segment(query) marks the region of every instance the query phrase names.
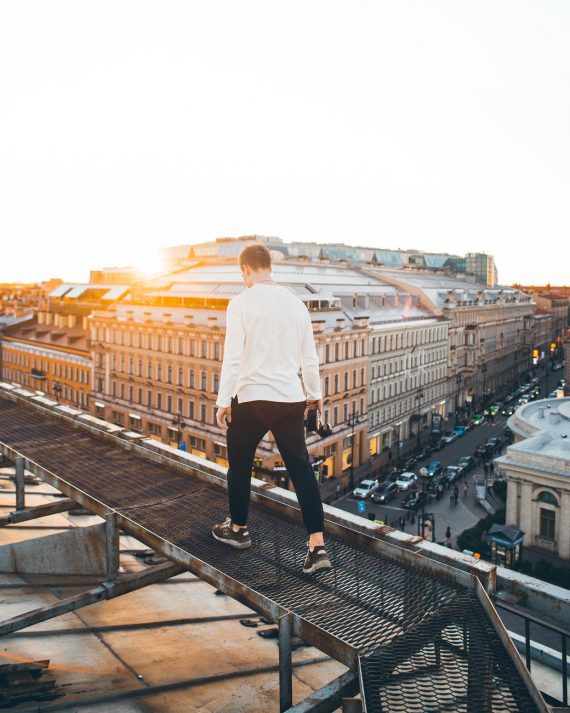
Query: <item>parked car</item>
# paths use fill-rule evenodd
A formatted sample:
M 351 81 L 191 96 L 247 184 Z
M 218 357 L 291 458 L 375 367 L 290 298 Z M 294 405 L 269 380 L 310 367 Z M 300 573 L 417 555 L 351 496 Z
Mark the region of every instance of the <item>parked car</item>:
M 409 457 L 404 464 L 403 469 L 405 471 L 412 471 L 417 464 L 418 462 L 417 458 L 413 457 Z
M 500 409 L 502 405 L 501 403 L 495 403 L 490 406 L 488 410 L 490 414 L 495 415 Z
M 435 452 L 437 452 L 441 450 L 447 445 L 447 440 L 446 442 L 445 437 L 439 437 L 432 445 L 434 453 Z
M 458 438 L 458 434 L 454 431 L 453 431 L 442 436 L 442 440 L 447 444 L 450 444 Z
M 429 501 L 429 497 L 425 491 L 413 491 L 406 493 L 402 501 L 402 507 L 408 509 L 413 510 L 417 510 Z
M 433 477 L 429 482 L 426 489 L 428 493 L 437 493 L 440 485 L 441 485 L 444 490 L 448 485 L 448 479 L 444 474 L 440 474 Z
M 416 484 L 417 478 L 416 474 L 412 472 L 405 472 L 400 475 L 396 481 L 396 485 L 397 485 L 399 489 L 404 491 L 408 490 Z
M 464 456 L 459 459 L 458 464 L 459 465 L 466 468 L 467 473 L 471 471 L 476 467 L 475 459 L 471 456 Z
M 491 449 L 492 451 L 496 451 L 499 450 L 502 445 L 502 441 L 500 438 L 496 437 L 492 437 L 488 439 L 487 439 L 486 443 L 487 447 Z
M 458 436 L 458 437 L 462 437 L 468 431 L 468 427 L 465 425 L 456 425 L 453 430 Z
M 466 471 L 464 467 L 460 465 L 450 465 L 446 467 L 445 474 L 449 483 L 453 483 L 464 475 Z
M 378 487 L 378 489 L 371 494 L 370 498 L 374 503 L 384 504 L 389 502 L 397 496 L 399 492 L 399 488 L 396 482 L 385 482 Z
M 485 418 L 484 413 L 481 412 L 473 414 L 471 421 L 473 425 L 480 425 L 485 422 Z
M 441 462 L 436 460 L 432 460 L 427 466 L 428 476 L 432 478 L 435 476 L 440 475 L 443 471 L 443 467 Z
M 507 405 L 504 405 L 502 409 L 501 408 L 501 413 L 502 415 L 511 416 L 515 411 L 515 406 L 511 404 Z
M 486 457 L 489 453 L 490 449 L 488 447 L 485 443 L 480 443 L 476 448 L 474 454 L 476 458 L 482 458 Z
M 426 459 L 433 453 L 433 449 L 430 445 L 426 445 L 417 456 L 418 461 L 421 461 Z
M 378 482 L 375 480 L 364 479 L 353 491 L 353 496 L 357 498 L 364 499 L 368 498 L 378 487 Z

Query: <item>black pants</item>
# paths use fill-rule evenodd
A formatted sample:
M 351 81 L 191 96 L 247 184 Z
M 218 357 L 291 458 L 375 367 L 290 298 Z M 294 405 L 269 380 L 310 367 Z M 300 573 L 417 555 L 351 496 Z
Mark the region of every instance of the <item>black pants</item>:
M 253 401 L 239 404 L 235 398 L 232 401 L 231 420 L 227 433 L 228 458 L 229 462 L 228 477 L 228 493 L 230 514 L 233 522 L 242 526 L 247 524 L 250 498 L 251 475 L 256 449 L 266 432 L 271 431 L 288 472 L 292 480 L 301 510 L 305 526 L 309 534 L 323 531 L 324 517 L 319 488 L 310 463 L 305 441 L 304 424 L 304 413 L 306 401 L 290 403 L 267 401 Z

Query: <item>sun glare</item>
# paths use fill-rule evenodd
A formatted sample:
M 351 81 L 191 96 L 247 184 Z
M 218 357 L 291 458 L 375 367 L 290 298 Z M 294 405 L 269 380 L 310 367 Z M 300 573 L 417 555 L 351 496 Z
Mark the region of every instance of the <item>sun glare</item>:
M 140 254 L 137 260 L 132 264 L 137 273 L 142 277 L 151 277 L 163 273 L 165 269 L 164 263 L 162 257 L 158 251 L 145 254 Z

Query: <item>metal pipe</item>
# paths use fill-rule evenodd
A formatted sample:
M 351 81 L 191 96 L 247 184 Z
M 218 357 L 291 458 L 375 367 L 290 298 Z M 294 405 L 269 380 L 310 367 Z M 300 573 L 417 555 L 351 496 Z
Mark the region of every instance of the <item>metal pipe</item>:
M 106 566 L 107 580 L 112 582 L 117 576 L 119 565 L 119 536 L 120 532 L 117 521 L 117 517 L 115 513 L 109 513 L 105 519 L 106 541 Z

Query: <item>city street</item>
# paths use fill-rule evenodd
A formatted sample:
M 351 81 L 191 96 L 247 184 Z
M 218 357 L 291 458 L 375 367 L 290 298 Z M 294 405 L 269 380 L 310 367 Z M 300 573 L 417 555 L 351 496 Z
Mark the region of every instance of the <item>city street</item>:
M 480 519 L 488 513 L 476 500 L 474 494 L 474 476 L 484 476 L 483 465 L 480 461 L 473 472 L 457 483 L 460 492 L 457 506 L 450 503 L 450 490 L 445 490 L 440 500 L 432 496 L 432 502 L 424 510 L 434 514 L 435 538 L 438 542 L 444 541 L 446 529 L 450 526 L 452 542 L 464 530 L 473 526 Z M 462 436 L 417 464 L 413 469 L 416 474 L 432 460 L 440 461 L 444 467 L 456 464 L 462 456 L 472 456 L 477 446 L 494 436 L 504 439 L 504 430 L 508 417 L 497 414 L 493 422 L 488 421 L 472 428 Z M 401 493 L 388 504 L 377 504 L 368 499 L 363 501 L 355 498 L 349 493 L 332 502 L 334 506 L 354 514 L 358 514 L 367 519 L 373 515 L 375 519 L 380 520 L 399 528 L 399 517 L 406 517 L 404 531 L 412 533 L 418 533 L 417 513 L 411 518 L 409 511 L 400 506 L 405 493 Z M 541 396 L 545 397 L 557 384 L 562 372 L 550 372 L 547 379 L 545 374 L 541 374 Z M 468 483 L 468 494 L 464 496 L 464 482 Z M 365 512 L 359 511 L 359 504 L 365 506 Z M 356 483 L 366 476 L 359 475 Z

